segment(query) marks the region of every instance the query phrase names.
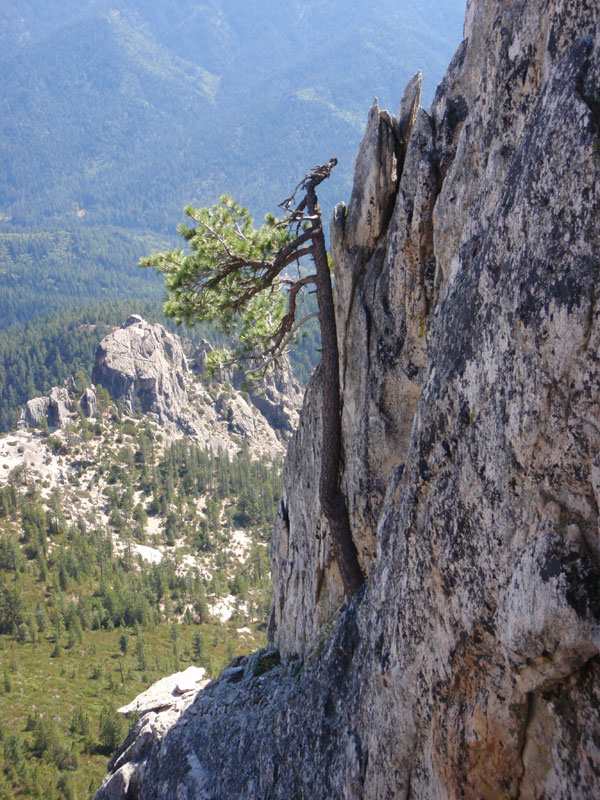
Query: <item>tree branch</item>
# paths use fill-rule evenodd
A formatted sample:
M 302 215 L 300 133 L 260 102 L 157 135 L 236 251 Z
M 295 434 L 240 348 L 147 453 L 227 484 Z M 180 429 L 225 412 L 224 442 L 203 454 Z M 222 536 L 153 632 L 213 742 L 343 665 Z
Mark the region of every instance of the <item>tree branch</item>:
M 314 318 L 318 318 L 319 314 L 318 312 L 314 312 L 307 315 L 293 325 L 276 353 L 273 354 L 259 366 L 251 371 L 264 375 L 264 372 L 268 366 L 279 358 L 293 337 L 300 328 L 309 321 Z

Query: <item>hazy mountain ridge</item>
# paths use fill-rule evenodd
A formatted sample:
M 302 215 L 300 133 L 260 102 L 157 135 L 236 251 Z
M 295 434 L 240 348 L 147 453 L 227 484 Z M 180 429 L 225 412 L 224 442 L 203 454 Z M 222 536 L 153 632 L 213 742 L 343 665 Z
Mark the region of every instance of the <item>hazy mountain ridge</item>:
M 172 226 L 186 201 L 208 202 L 227 190 L 255 209 L 265 211 L 278 202 L 313 163 L 330 157 L 333 146 L 342 163 L 338 180 L 348 182 L 360 130 L 353 124 L 340 124 L 318 100 L 315 126 L 310 103 L 293 101 L 299 91 L 326 89 L 327 99 L 354 119 L 377 92 L 391 95 L 413 70 L 424 65 L 437 74 L 427 78 L 431 89 L 458 37 L 463 3 L 447 0 L 444 5 L 392 13 L 384 2 L 365 10 L 336 3 L 271 5 L 238 3 L 179 3 L 177 13 L 131 1 L 114 8 L 108 3 L 91 3 L 84 9 L 60 5 L 51 24 L 34 14 L 14 14 L 3 35 L 13 46 L 2 84 L 3 150 L 0 159 L 6 178 L 0 186 L 4 215 L 18 225 L 35 226 L 41 218 L 72 223 L 76 206 L 89 212 L 87 221 L 146 227 L 162 230 Z M 235 158 L 238 124 L 249 137 L 243 144 L 243 157 Z M 275 130 L 267 122 L 272 112 L 280 117 Z M 397 58 L 398 40 L 405 42 L 404 54 Z M 258 189 L 251 177 L 258 174 Z

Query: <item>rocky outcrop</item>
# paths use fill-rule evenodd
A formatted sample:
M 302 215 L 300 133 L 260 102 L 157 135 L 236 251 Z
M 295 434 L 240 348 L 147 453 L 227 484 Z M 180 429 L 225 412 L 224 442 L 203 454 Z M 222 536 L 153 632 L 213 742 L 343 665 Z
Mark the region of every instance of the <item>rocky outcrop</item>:
M 130 414 L 135 409 L 154 414 L 159 422 L 170 428 L 172 437 L 187 435 L 207 449 L 237 453 L 244 441 L 253 454 L 270 457 L 280 456 L 285 449 L 281 434 L 282 420 L 291 425 L 297 418 L 300 396 L 298 384 L 291 378 L 277 384 L 282 393 L 271 399 L 280 416 L 275 421 L 268 408 L 259 408 L 247 393 L 236 390 L 235 385 L 242 383 L 231 374 L 224 375 L 221 380 L 207 381 L 197 380 L 198 373 L 204 373 L 206 354 L 212 349 L 208 342 L 201 342 L 192 358 L 192 371 L 188 367 L 180 338 L 158 324 L 153 325 L 136 315 L 131 315 L 123 326 L 103 339 L 99 346 L 92 376 L 97 384 L 105 387 L 116 401 L 122 401 Z M 255 391 L 269 392 L 269 383 L 259 387 Z
M 255 655 L 207 687 L 161 737 L 137 738 L 139 751 L 113 768 L 97 798 L 126 797 L 115 788 L 126 773 L 131 798 L 418 798 L 596 798 L 600 785 L 600 541 L 597 528 L 600 479 L 600 313 L 596 297 L 600 254 L 600 10 L 597 4 L 573 0 L 469 0 L 463 41 L 428 113 L 417 108 L 418 76 L 409 85 L 396 118 L 373 106 L 356 167 L 357 180 L 349 208 L 337 207 L 332 228 L 343 391 L 344 481 L 355 539 L 369 579 L 351 605 L 342 604 L 341 586 L 316 502 L 319 455 L 319 376 L 313 377 L 288 458 L 285 490 L 274 541 L 274 607 L 270 635 L 281 656 Z
M 50 392 L 47 413 L 49 427 L 62 428 L 70 417 L 70 412 L 74 405 L 67 388 L 63 388 L 53 387 Z
M 150 324 L 138 315 L 131 315 L 123 326 L 105 337 L 99 344 L 92 376 L 97 386 L 104 387 L 127 414 L 150 413 L 169 439 L 189 436 L 200 446 L 215 452 L 238 453 L 243 445 L 256 457 L 279 458 L 284 452 L 286 442 L 297 423 L 303 392 L 294 377 L 287 359 L 249 392 L 243 389 L 243 374 L 233 371 L 214 380 L 205 375 L 204 357 L 212 348 L 208 342 L 201 343 L 192 359 L 193 370 L 189 369 L 180 338 L 158 324 Z M 91 419 L 97 412 L 96 386 L 88 387 L 81 393 L 72 377 L 62 388 L 54 387 L 47 398 L 36 398 L 28 402 L 21 415 L 20 428 L 36 428 L 46 422 L 53 429 L 65 428 L 78 412 Z
M 299 419 L 299 410 L 302 405 L 304 391 L 294 376 L 289 358 L 284 355 L 274 366 L 256 385 L 249 387 L 248 391 L 252 403 L 275 429 L 287 440 L 296 429 Z
M 45 397 L 37 397 L 28 401 L 21 413 L 21 417 L 19 423 L 21 427 L 30 428 L 38 427 L 42 424 L 43 420 L 47 420 L 47 415 L 49 404 L 49 398 Z
M 191 359 L 191 368 L 198 373 L 204 373 L 207 369 L 207 364 L 206 362 L 208 354 L 213 351 L 212 344 L 203 338 L 196 346 Z
M 106 388 L 114 399 L 123 399 L 130 413 L 138 402 L 142 411 L 156 413 L 161 421 L 177 422 L 182 408 L 186 406 L 188 401 L 184 380 L 187 364 L 179 338 L 171 334 L 161 325 L 151 325 L 137 315 L 131 315 L 121 327 L 103 339 L 98 348 L 92 376 L 93 382 Z
M 96 416 L 97 399 L 94 387 L 87 387 L 80 399 L 79 404 L 85 417 L 88 418 L 92 418 Z
M 53 387 L 48 397 L 39 397 L 29 400 L 22 412 L 18 427 L 25 428 L 38 428 L 45 423 L 51 428 L 62 429 L 72 417 L 77 402 L 78 396 L 74 382 L 67 380 L 63 387 Z M 86 389 L 83 396 L 79 399 L 79 403 L 83 405 L 88 397 L 95 396 L 92 389 Z
M 190 703 L 194 698 L 195 694 L 209 682 L 204 679 L 206 670 L 200 667 L 190 666 L 185 670 L 166 677 L 153 684 L 145 691 L 136 697 L 134 701 L 118 709 L 119 713 L 126 714 L 134 713 L 145 714 L 152 712 L 158 712 L 174 708 L 181 713 Z
M 255 382 L 248 384 L 246 375 L 240 368 L 226 367 L 212 377 L 215 382 L 233 386 L 238 390 L 246 392 L 251 402 L 265 418 L 270 426 L 279 432 L 286 441 L 297 428 L 300 409 L 302 405 L 304 391 L 294 376 L 289 357 L 285 354 L 275 362 L 267 373 Z M 193 370 L 199 374 L 207 372 L 207 355 L 214 350 L 212 346 L 207 340 L 201 340 L 194 351 L 191 361 Z

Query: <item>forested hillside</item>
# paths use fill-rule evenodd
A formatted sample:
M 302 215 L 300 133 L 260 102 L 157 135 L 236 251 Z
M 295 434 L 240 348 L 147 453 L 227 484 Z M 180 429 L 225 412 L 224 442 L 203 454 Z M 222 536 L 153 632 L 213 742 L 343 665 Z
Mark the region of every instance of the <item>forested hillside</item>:
M 186 440 L 171 440 L 154 419 L 138 414 L 130 417 L 100 388 L 95 419 L 76 414 L 62 431 L 20 431 L 0 438 L 0 796 L 4 799 L 44 796 L 47 800 L 82 800 L 92 793 L 105 769 L 107 757 L 122 739 L 126 723 L 115 711 L 153 681 L 193 664 L 204 667 L 212 677 L 239 652 L 249 652 L 263 644 L 271 591 L 268 540 L 281 489 L 280 462 L 253 459 L 243 444 L 235 456 L 203 450 Z M 231 389 L 216 384 L 212 389 L 215 398 Z
M 383 0 L 366 5 L 339 2 L 241 2 L 237 0 L 148 4 L 133 0 L 117 4 L 101 0 L 84 5 L 46 2 L 44 14 L 24 10 L 22 2 L 7 0 L 4 13 L 0 83 L 0 193 L 4 222 L 19 229 L 66 225 L 113 224 L 129 229 L 171 231 L 175 216 L 187 201 L 202 205 L 227 190 L 262 214 L 285 196 L 310 166 L 337 155 L 341 166 L 329 195 L 338 199 L 347 196 L 354 153 L 362 132 L 365 112 L 375 96 L 395 111 L 400 89 L 415 70 L 423 68 L 426 103 L 460 36 L 465 0 L 389 4 Z
M 426 103 L 461 35 L 464 0 L 391 4 L 382 0 L 367 5 L 336 0 L 286 3 L 221 0 L 144 3 L 140 0 L 72 2 L 49 0 L 42 7 L 23 0 L 6 0 L 0 12 L 0 328 L 43 315 L 66 305 L 131 296 L 159 297 L 156 278 L 135 268 L 139 257 L 176 241 L 175 229 L 185 204 L 205 205 L 227 191 L 248 206 L 259 218 L 285 198 L 310 167 L 336 155 L 341 162 L 321 199 L 326 220 L 334 202 L 348 197 L 355 149 L 362 134 L 365 112 L 375 95 L 393 111 L 407 77 L 423 68 Z
M 162 288 L 161 282 L 142 272 L 137 266 L 138 259 L 150 249 L 167 243 L 150 234 L 137 235 L 113 227 L 95 227 L 87 230 L 52 231 L 21 233 L 0 233 L 0 329 L 59 310 L 64 310 L 66 305 L 80 307 L 93 301 L 100 302 L 113 301 L 127 297 L 157 301 L 161 298 Z

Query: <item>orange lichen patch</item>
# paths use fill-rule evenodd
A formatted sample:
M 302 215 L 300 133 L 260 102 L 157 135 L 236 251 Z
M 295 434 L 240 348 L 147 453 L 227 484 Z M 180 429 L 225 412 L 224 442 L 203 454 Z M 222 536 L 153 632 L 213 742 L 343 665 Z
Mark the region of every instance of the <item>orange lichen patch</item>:
M 480 705 L 463 715 L 464 707 L 459 700 L 457 707 L 448 710 L 453 723 L 446 731 L 445 741 L 436 748 L 437 760 L 436 767 L 446 786 L 449 797 L 487 800 L 516 796 L 518 786 L 523 770 L 519 752 L 520 744 L 515 722 L 507 708 L 504 715 L 494 717 L 489 706 Z
M 504 796 L 511 797 L 516 796 L 518 784 L 523 771 L 519 753 L 520 747 L 519 727 L 516 720 L 507 708 L 493 709 L 498 700 L 497 696 L 489 698 L 487 710 L 479 707 L 474 710 L 471 720 L 466 719 L 467 731 L 470 722 L 474 738 L 468 742 L 465 754 L 466 782 L 471 791 L 462 796 L 468 797 L 480 797 L 486 800 L 494 800 Z
M 517 689 L 512 675 L 503 662 L 490 663 L 490 651 L 485 644 L 486 633 L 479 631 L 458 647 L 452 658 L 452 678 L 447 686 L 441 689 L 433 724 L 435 768 L 452 800 L 496 800 L 500 798 L 516 796 L 523 771 L 521 756 L 523 733 L 527 724 L 528 710 L 527 698 Z

